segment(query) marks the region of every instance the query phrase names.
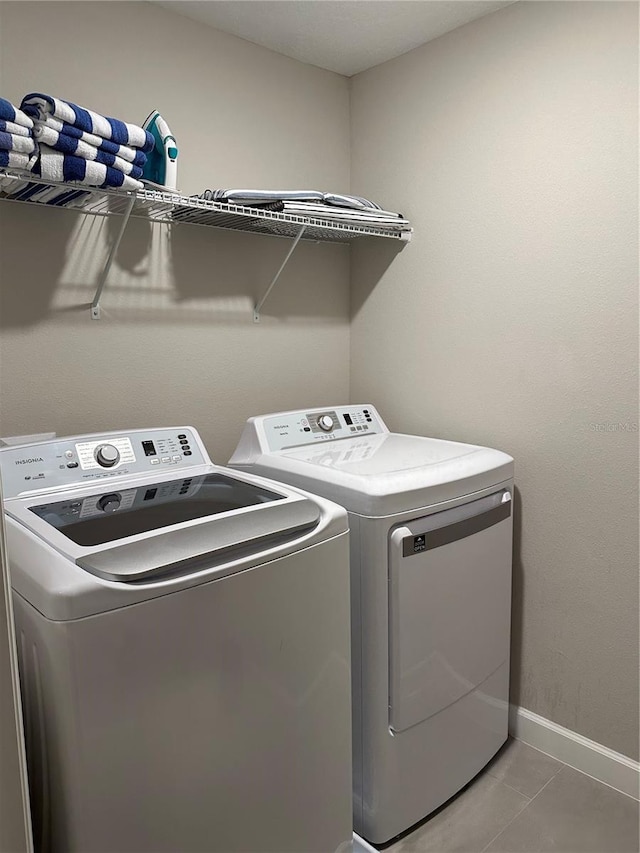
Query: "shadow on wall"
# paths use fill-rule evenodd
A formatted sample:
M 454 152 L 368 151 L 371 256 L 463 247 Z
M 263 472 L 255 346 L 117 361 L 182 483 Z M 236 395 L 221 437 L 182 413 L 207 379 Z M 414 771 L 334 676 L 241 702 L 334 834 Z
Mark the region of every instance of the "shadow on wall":
M 142 213 L 136 215 L 135 219 L 131 219 L 127 225 L 115 259 L 118 266 L 123 270 L 136 277 L 141 277 L 147 273 L 141 266 L 150 254 L 152 246 L 152 225 Z M 105 259 L 115 243 L 122 224 L 122 217 L 118 215 L 107 217 Z M 126 238 L 136 235 L 134 239 Z
M 57 314 L 88 316 L 88 311 L 110 250 L 115 243 L 123 221 L 121 216 L 94 217 L 73 211 L 51 211 L 41 206 L 13 203 L 0 208 L 0 250 L 2 257 L 0 276 L 0 328 L 33 327 Z M 228 238 L 246 236 L 207 232 L 203 229 L 156 224 L 137 216 L 128 223 L 108 277 L 101 301 L 106 317 L 120 320 L 173 319 L 175 305 L 194 300 L 206 300 L 210 303 L 219 298 L 228 309 L 228 297 L 242 297 L 238 272 L 243 265 L 238 260 L 257 253 L 248 253 L 245 247 L 233 245 Z M 202 321 L 202 310 L 209 307 L 201 302 L 194 317 Z M 189 320 L 188 312 L 180 310 L 181 320 Z M 252 303 L 245 297 L 246 307 Z
M 510 691 L 510 702 L 515 705 L 520 705 L 521 686 L 523 617 L 524 585 L 524 570 L 522 560 L 522 497 L 519 487 L 515 486 L 514 491 L 513 550 L 511 636 Z
M 175 299 L 179 302 L 203 300 L 221 300 L 234 299 L 246 291 L 246 286 L 255 276 L 255 266 L 262 258 L 262 267 L 269 267 L 264 255 L 269 253 L 269 238 L 261 238 L 253 235 L 183 224 L 168 226 L 170 230 L 169 250 L 175 285 Z
M 50 212 L 27 204 L 12 203 L 2 205 L 0 211 L 0 252 L 2 260 L 0 270 L 0 327 L 5 328 L 33 326 L 46 319 L 52 313 L 52 304 L 65 264 L 71 238 L 77 223 L 77 216 L 69 211 L 57 216 Z
M 240 319 L 243 323 L 252 318 L 253 306 L 265 293 L 291 247 L 292 239 L 181 225 L 171 227 L 170 250 L 176 301 L 183 303 L 208 300 L 210 310 L 224 315 L 225 320 Z M 321 244 L 302 240 L 292 255 L 264 306 L 263 316 L 285 321 L 300 318 L 316 321 L 332 321 L 344 319 L 348 312 L 349 249 L 346 244 Z
M 376 286 L 399 253 L 409 245 L 405 242 L 393 239 L 364 239 L 359 241 L 355 241 L 352 247 L 351 268 L 351 319 L 355 318 L 369 297 Z
M 253 306 L 265 292 L 291 246 L 291 240 L 201 227 L 154 223 L 137 216 L 129 221 L 111 268 L 101 300 L 104 319 L 121 322 L 158 322 L 205 323 L 215 319 L 245 324 L 252 321 Z M 0 285 L 0 328 L 32 327 L 56 315 L 86 319 L 109 252 L 116 241 L 122 222 L 121 216 L 95 217 L 72 211 L 51 211 L 39 206 L 15 203 L 1 206 L 0 221 L 2 262 Z M 318 322 L 348 321 L 349 247 L 345 244 L 300 243 L 264 307 L 264 316 L 283 322 L 303 320 Z M 374 241 L 366 241 L 368 250 L 379 251 Z

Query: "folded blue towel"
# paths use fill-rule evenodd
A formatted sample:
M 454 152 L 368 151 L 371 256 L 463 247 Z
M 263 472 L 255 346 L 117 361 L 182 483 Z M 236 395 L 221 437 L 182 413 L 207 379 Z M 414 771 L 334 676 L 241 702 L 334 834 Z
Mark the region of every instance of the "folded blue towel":
M 0 131 L 0 149 L 7 151 L 14 151 L 19 153 L 30 154 L 36 150 L 36 141 L 31 137 L 18 136 L 13 134 Z
M 32 119 L 6 99 L 0 98 L 0 119 L 16 123 L 30 129 L 33 127 L 33 123 Z
M 145 153 L 151 151 L 154 146 L 154 139 L 152 135 L 137 125 L 130 124 L 114 118 L 106 117 L 72 103 L 40 93 L 31 93 L 24 97 L 20 107 L 31 117 L 39 121 L 45 121 L 49 115 L 70 124 L 85 132 L 97 135 L 118 144 L 123 144 L 142 149 Z
M 81 140 L 56 131 L 43 125 L 38 125 L 35 130 L 39 142 L 67 154 L 72 154 L 79 157 L 115 168 L 134 178 L 142 178 L 143 171 L 142 167 L 127 161 L 115 155 L 102 150 Z M 146 155 L 139 151 L 141 156 L 146 160 Z
M 89 161 L 83 158 L 57 151 L 46 145 L 40 145 L 40 154 L 33 171 L 46 180 L 77 183 L 85 185 L 104 188 L 111 187 L 134 191 L 144 189 L 143 184 L 118 170 L 100 163 Z
M 24 126 L 18 124 L 12 121 L 8 121 L 4 119 L 0 119 L 0 131 L 9 133 L 25 137 L 29 137 L 32 136 L 32 130 Z

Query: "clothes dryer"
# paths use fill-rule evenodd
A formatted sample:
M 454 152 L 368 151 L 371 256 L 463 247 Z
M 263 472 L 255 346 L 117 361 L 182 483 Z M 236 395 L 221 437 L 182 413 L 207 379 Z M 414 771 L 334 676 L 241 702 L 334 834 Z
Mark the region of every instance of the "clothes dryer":
M 340 851 L 352 849 L 348 536 L 344 509 L 284 485 L 213 465 L 195 429 L 182 427 L 78 436 L 0 450 L 20 670 L 23 692 L 36 850 L 54 853 L 188 853 Z
M 279 480 L 341 503 L 349 511 L 351 558 L 354 788 L 354 829 L 372 843 L 383 843 L 410 828 L 454 795 L 479 772 L 507 739 L 512 545 L 513 459 L 503 452 L 482 447 L 390 432 L 372 405 L 357 405 L 279 413 L 249 419 L 229 465 Z

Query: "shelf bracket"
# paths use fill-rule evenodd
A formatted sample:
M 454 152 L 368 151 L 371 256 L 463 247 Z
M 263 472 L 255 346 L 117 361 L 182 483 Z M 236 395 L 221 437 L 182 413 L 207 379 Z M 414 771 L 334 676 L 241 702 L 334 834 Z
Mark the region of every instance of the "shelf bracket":
M 90 310 L 92 319 L 99 320 L 101 315 L 100 300 L 109 272 L 116 255 L 135 202 L 135 195 L 132 195 L 123 214 L 122 221 L 115 240 L 111 247 L 103 270 L 101 274 Z
M 289 250 L 280 267 L 263 295 L 254 307 L 253 318 L 254 323 L 260 323 L 260 313 L 263 306 L 270 293 L 275 285 L 293 253 L 304 233 L 306 226 L 302 225 L 299 230 Z

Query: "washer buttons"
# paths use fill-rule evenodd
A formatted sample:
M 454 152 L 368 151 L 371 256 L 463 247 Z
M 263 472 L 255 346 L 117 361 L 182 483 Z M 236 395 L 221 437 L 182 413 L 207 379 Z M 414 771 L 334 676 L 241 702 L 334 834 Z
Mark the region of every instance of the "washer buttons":
M 188 450 L 185 450 L 183 455 L 185 456 L 189 456 L 192 455 L 192 451 Z

